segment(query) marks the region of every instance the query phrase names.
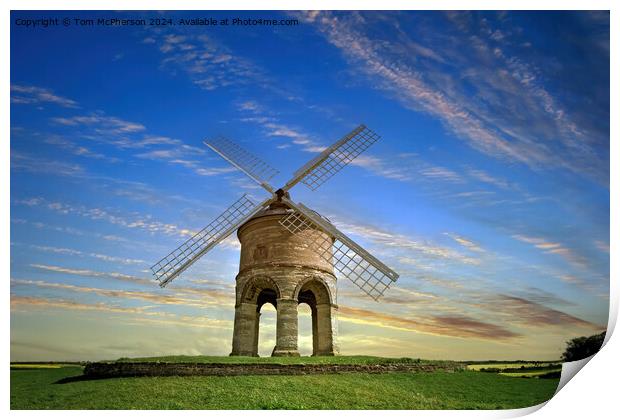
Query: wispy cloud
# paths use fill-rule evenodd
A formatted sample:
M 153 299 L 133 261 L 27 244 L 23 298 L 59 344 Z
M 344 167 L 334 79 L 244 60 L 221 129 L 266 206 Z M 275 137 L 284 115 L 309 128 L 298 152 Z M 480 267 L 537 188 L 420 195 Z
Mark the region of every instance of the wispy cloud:
M 472 251 L 479 252 L 484 252 L 484 250 L 477 244 L 471 240 L 453 233 L 447 233 L 446 231 L 445 235 L 446 235 L 464 247 Z
M 366 154 L 366 155 L 359 156 L 351 162 L 352 165 L 364 168 L 365 169 L 378 176 L 399 181 L 409 181 L 413 179 L 410 168 L 403 168 L 403 165 L 396 165 L 378 157 Z
M 570 274 L 562 274 L 555 277 L 559 278 L 563 282 L 577 287 L 586 291 L 590 293 L 594 293 L 599 292 L 600 294 L 600 289 L 596 287 L 592 279 L 585 279 L 579 276 Z
M 37 264 L 30 264 L 31 267 L 41 270 L 78 276 L 106 278 L 125 281 L 137 284 L 153 286 L 156 285 L 156 281 L 148 279 L 126 274 L 114 272 L 100 272 L 87 269 L 83 269 L 69 268 L 51 265 Z
M 103 297 L 109 298 L 146 301 L 153 304 L 162 305 L 173 305 L 185 307 L 213 308 L 218 307 L 230 308 L 233 295 L 224 291 L 202 288 L 185 288 L 164 290 L 157 288 L 154 292 L 131 290 L 108 289 L 86 286 L 80 286 L 64 283 L 55 283 L 43 281 L 33 280 L 12 279 L 11 284 L 15 286 L 25 286 L 84 294 L 92 294 Z
M 262 130 L 265 136 L 277 139 L 286 139 L 288 143 L 280 143 L 276 147 L 282 149 L 294 146 L 305 152 L 316 153 L 323 151 L 327 147 L 314 136 L 297 127 L 291 125 L 281 121 L 275 112 L 271 111 L 256 101 L 249 101 L 245 100 L 237 104 L 237 108 L 241 113 L 247 115 L 239 119 L 243 122 L 252 123 L 259 126 Z
M 567 307 L 574 307 L 577 305 L 575 303 L 567 300 L 555 294 L 541 289 L 537 287 L 533 287 L 529 286 L 524 288 L 520 290 L 520 294 L 526 299 L 532 302 L 543 305 L 547 305 Z
M 356 69 L 360 69 L 373 79 L 374 85 L 399 101 L 407 108 L 425 112 L 439 119 L 454 133 L 485 154 L 526 164 L 533 168 L 553 166 L 562 167 L 605 183 L 608 175 L 606 162 L 593 149 L 592 135 L 604 145 L 607 141 L 604 131 L 589 134 L 568 116 L 569 112 L 559 105 L 559 101 L 543 86 L 536 69 L 521 59 L 509 55 L 496 43 L 505 41 L 495 31 L 487 32 L 483 25 L 476 26 L 466 13 L 448 13 L 444 16 L 456 26 L 438 41 L 423 31 L 424 25 L 416 29 L 417 39 L 413 40 L 390 14 L 373 17 L 359 13 L 345 14 L 326 12 L 317 14 L 306 12 L 299 15 L 307 21 L 314 24 L 330 43 L 337 47 Z M 376 34 L 384 31 L 364 32 L 362 28 L 384 25 L 388 26 L 403 42 L 395 45 L 383 42 Z M 437 55 L 428 55 L 429 50 L 436 50 L 431 42 L 441 42 L 443 52 L 449 52 L 451 57 L 449 65 Z M 454 74 L 462 75 L 467 83 L 454 81 Z M 473 89 L 478 95 L 467 94 Z M 422 42 L 430 42 L 421 48 Z
M 66 126 L 91 126 L 95 127 L 95 130 L 103 133 L 122 134 L 140 132 L 146 129 L 144 125 L 137 123 L 123 120 L 115 117 L 107 116 L 101 113 L 93 113 L 93 114 L 69 117 L 58 117 L 52 118 L 52 121 L 58 124 Z
M 610 253 L 610 248 L 609 244 L 603 241 L 597 240 L 595 242 L 596 249 L 597 248 L 601 251 L 608 254 Z
M 136 325 L 156 324 L 163 325 L 173 325 L 189 327 L 224 329 L 229 330 L 232 326 L 232 322 L 229 320 L 216 319 L 203 316 L 196 316 L 180 315 L 173 313 L 161 311 L 154 311 L 148 307 L 132 307 L 113 305 L 104 302 L 92 303 L 87 303 L 66 299 L 54 299 L 32 296 L 11 295 L 11 310 L 12 312 L 35 308 L 46 309 L 57 309 L 73 311 L 90 311 L 131 315 L 130 321 Z
M 423 240 L 418 240 L 405 235 L 391 232 L 369 225 L 355 224 L 342 220 L 337 220 L 337 224 L 342 231 L 365 239 L 373 242 L 377 249 L 390 249 L 401 253 L 401 257 L 415 258 L 416 255 L 427 258 L 438 259 L 449 261 L 455 261 L 459 263 L 470 265 L 476 265 L 480 263 L 480 259 L 464 255 L 451 248 L 439 246 Z M 341 218 L 329 217 L 334 220 Z
M 514 182 L 509 182 L 500 177 L 490 175 L 488 172 L 468 166 L 460 167 L 446 167 L 422 159 L 418 153 L 405 152 L 391 156 L 378 156 L 366 154 L 357 157 L 351 164 L 363 168 L 372 174 L 386 179 L 409 183 L 415 186 L 429 198 L 449 203 L 460 208 L 470 207 L 475 208 L 508 205 L 515 209 L 542 199 L 534 196 Z
M 170 164 L 182 166 L 201 176 L 212 176 L 228 173 L 235 170 L 228 167 L 206 167 L 199 159 L 207 153 L 203 147 L 196 147 L 185 143 L 180 139 L 149 133 L 146 127 L 142 123 L 130 121 L 98 111 L 79 115 L 51 118 L 52 125 L 65 129 L 61 134 L 43 134 L 36 132 L 30 134 L 43 138 L 44 142 L 55 145 L 77 156 L 105 160 L 112 163 L 117 163 L 122 160 L 117 157 L 111 157 L 104 153 L 92 150 L 93 144 L 112 146 L 120 152 L 128 150 L 136 150 L 134 157 L 141 159 L 162 161 Z
M 510 189 L 512 186 L 512 184 L 505 180 L 496 176 L 493 176 L 487 172 L 480 169 L 469 168 L 468 173 L 470 176 L 482 182 L 504 189 Z
M 82 157 L 105 160 L 112 163 L 120 162 L 120 159 L 108 156 L 102 153 L 91 150 L 91 148 L 77 144 L 76 142 L 69 140 L 60 136 L 53 135 L 48 137 L 44 140 L 46 143 L 54 145 L 59 147 L 77 156 Z
M 261 69 L 250 61 L 233 53 L 232 51 L 209 35 L 197 35 L 154 31 L 148 38 L 150 44 L 157 45 L 164 58 L 161 63 L 162 68 L 180 69 L 189 75 L 194 84 L 205 90 L 214 90 L 220 88 L 238 85 L 246 85 L 252 83 L 265 86 L 268 82 Z
M 28 224 L 37 229 L 52 231 L 75 236 L 84 236 L 119 243 L 126 243 L 133 242 L 128 239 L 117 235 L 88 231 L 86 231 L 69 226 L 62 226 L 54 225 L 37 221 L 33 221 L 22 219 L 11 219 L 11 223 L 24 224 Z M 141 244 L 142 248 L 144 248 L 144 244 Z
M 130 229 L 139 229 L 148 232 L 185 237 L 194 235 L 197 231 L 179 227 L 175 224 L 165 223 L 155 220 L 149 215 L 126 215 L 99 208 L 93 208 L 68 204 L 55 201 L 50 201 L 40 197 L 33 197 L 35 198 L 13 200 L 13 204 L 29 206 L 40 206 L 61 214 L 67 215 L 72 214 L 98 221 L 103 221 Z
M 441 180 L 451 182 L 463 182 L 462 178 L 455 172 L 443 167 L 437 166 L 422 169 L 420 172 L 422 175 L 433 180 Z
M 572 326 L 594 330 L 603 330 L 605 327 L 579 318 L 561 311 L 556 310 L 543 305 L 521 297 L 505 295 L 499 295 L 487 298 L 485 304 L 488 310 L 504 317 L 512 322 L 520 324 L 524 326 L 533 327 L 560 326 Z
M 12 151 L 10 156 L 11 160 L 11 170 L 18 171 L 24 171 L 34 173 L 61 176 L 70 176 L 83 175 L 85 171 L 84 167 L 78 164 L 42 158 L 18 152 Z
M 458 316 L 448 315 L 437 315 L 425 320 L 417 320 L 355 307 L 339 306 L 339 320 L 361 324 L 428 334 L 465 338 L 474 338 L 499 341 L 515 338 L 521 335 L 501 326 L 477 320 L 465 315 Z
M 51 90 L 44 88 L 34 86 L 20 85 L 13 84 L 15 85 L 11 85 L 11 103 L 18 104 L 35 104 L 50 103 L 67 108 L 78 108 L 78 103 L 71 99 L 54 94 Z
M 111 256 L 99 253 L 91 253 L 73 249 L 60 247 L 47 246 L 31 245 L 31 248 L 46 252 L 48 252 L 65 255 L 72 256 L 89 257 L 108 262 L 117 263 L 128 265 L 136 264 L 139 265 L 145 265 L 146 261 L 139 259 L 135 259 Z
M 197 175 L 206 176 L 214 176 L 236 172 L 238 170 L 232 166 L 220 167 L 204 167 L 200 161 L 196 160 L 189 160 L 194 157 L 190 154 L 196 150 L 193 150 L 182 146 L 176 149 L 160 150 L 154 150 L 142 153 L 136 155 L 137 158 L 166 162 L 173 165 L 178 165 L 193 170 Z M 200 154 L 204 153 L 201 149 Z
M 139 314 L 149 313 L 150 312 L 141 307 L 123 307 L 111 305 L 103 303 L 85 303 L 63 299 L 52 299 L 30 296 L 11 295 L 11 311 L 15 311 L 20 309 L 24 306 L 33 307 L 55 308 L 73 310 L 94 311 L 120 313 Z
M 513 238 L 526 243 L 531 244 L 535 247 L 544 251 L 545 253 L 558 255 L 570 263 L 579 267 L 583 268 L 588 266 L 588 260 L 563 244 L 559 242 L 553 241 L 543 238 L 517 234 L 512 236 Z

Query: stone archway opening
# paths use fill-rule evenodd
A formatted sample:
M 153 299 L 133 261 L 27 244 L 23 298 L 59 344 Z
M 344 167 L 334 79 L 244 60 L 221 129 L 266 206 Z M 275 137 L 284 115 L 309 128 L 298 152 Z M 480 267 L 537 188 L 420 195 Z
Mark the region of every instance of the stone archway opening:
M 239 293 L 235 314 L 235 324 L 233 336 L 233 347 L 231 355 L 250 356 L 269 355 L 275 344 L 276 328 L 276 316 L 280 292 L 277 286 L 269 277 L 256 277 L 247 282 Z M 259 342 L 262 349 L 259 354 Z M 268 346 L 272 348 L 268 350 L 264 350 Z
M 332 303 L 330 292 L 324 281 L 319 278 L 313 278 L 298 286 L 296 294 L 297 300 L 300 308 L 307 306 L 310 310 L 310 320 L 312 335 L 312 356 L 327 355 L 335 355 L 338 351 L 335 341 L 335 334 L 332 318 L 335 307 Z
M 257 300 L 257 306 L 255 338 L 254 348 L 257 356 L 270 356 L 276 343 L 276 327 L 277 305 L 277 292 L 270 288 L 265 288 L 258 293 Z
M 314 352 L 314 330 L 313 325 L 314 319 L 312 306 L 305 302 L 300 302 L 298 306 L 298 348 L 301 356 L 311 356 Z
M 271 355 L 276 343 L 276 331 L 277 311 L 275 305 L 267 300 L 261 306 L 257 306 L 257 316 L 258 320 L 256 328 L 256 341 L 255 346 L 258 356 L 263 357 L 267 357 Z

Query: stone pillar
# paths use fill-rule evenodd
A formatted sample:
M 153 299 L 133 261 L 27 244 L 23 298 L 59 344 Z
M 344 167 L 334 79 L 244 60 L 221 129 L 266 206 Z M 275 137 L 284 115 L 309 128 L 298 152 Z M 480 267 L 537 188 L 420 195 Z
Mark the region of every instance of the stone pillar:
M 312 356 L 314 356 L 318 355 L 318 351 L 319 347 L 318 342 L 318 325 L 316 305 L 311 305 L 312 317 L 312 331 L 313 347 Z
M 332 344 L 333 354 L 336 355 L 340 354 L 339 340 L 338 329 L 338 306 L 332 302 L 330 312 L 331 323 L 332 339 Z
M 260 319 L 261 313 L 257 311 L 255 319 L 254 339 L 253 346 L 253 356 L 259 357 L 258 348 L 259 333 Z
M 314 355 L 321 356 L 333 355 L 338 354 L 338 347 L 336 343 L 335 345 L 336 337 L 333 327 L 333 317 L 335 317 L 336 308 L 330 303 L 316 304 L 317 332 L 317 348 Z
M 233 337 L 233 343 L 231 356 L 254 356 L 258 354 L 255 350 L 257 318 L 257 305 L 252 303 L 241 303 L 236 306 Z
M 298 347 L 298 303 L 295 299 L 282 298 L 277 300 L 277 317 L 276 340 L 276 345 L 271 356 L 299 356 Z

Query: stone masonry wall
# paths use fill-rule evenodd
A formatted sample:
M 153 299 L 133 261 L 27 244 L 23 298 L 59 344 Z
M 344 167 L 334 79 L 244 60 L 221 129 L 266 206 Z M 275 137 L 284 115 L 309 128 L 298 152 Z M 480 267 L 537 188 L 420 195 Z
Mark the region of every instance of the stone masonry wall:
M 352 364 L 348 365 L 342 364 L 259 364 L 245 364 L 223 363 L 218 364 L 180 363 L 134 362 L 104 363 L 98 362 L 86 364 L 84 375 L 91 378 L 131 377 L 146 376 L 228 376 L 251 375 L 296 375 L 319 374 L 360 373 L 370 373 L 377 374 L 399 372 L 419 373 L 424 372 L 443 371 L 452 372 L 464 369 L 464 364 L 454 363 L 437 365 L 421 364 L 409 364 L 403 363 L 370 365 Z

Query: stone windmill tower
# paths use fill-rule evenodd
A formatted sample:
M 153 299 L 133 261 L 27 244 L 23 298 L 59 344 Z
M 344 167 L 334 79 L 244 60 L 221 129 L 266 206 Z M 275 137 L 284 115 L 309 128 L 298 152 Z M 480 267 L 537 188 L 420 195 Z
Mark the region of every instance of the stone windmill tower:
M 297 306 L 301 303 L 307 303 L 312 311 L 313 355 L 333 355 L 338 353 L 337 336 L 337 278 L 335 273 L 350 280 L 372 298 L 378 300 L 389 286 L 399 278 L 397 274 L 336 228 L 329 220 L 300 203 L 292 202 L 288 191 L 300 182 L 315 190 L 379 139 L 378 135 L 362 124 L 299 169 L 282 188 L 274 190 L 268 182 L 277 171 L 239 146 L 223 138 L 205 141 L 206 145 L 263 187 L 270 194 L 269 198 L 257 205 L 244 195 L 207 226 L 152 267 L 154 276 L 163 288 L 208 251 L 236 230 L 241 246 L 241 254 L 239 272 L 236 278 L 236 300 L 233 339 L 231 355 L 257 356 L 260 309 L 266 303 L 272 303 L 277 312 L 276 344 L 272 356 L 298 356 Z

